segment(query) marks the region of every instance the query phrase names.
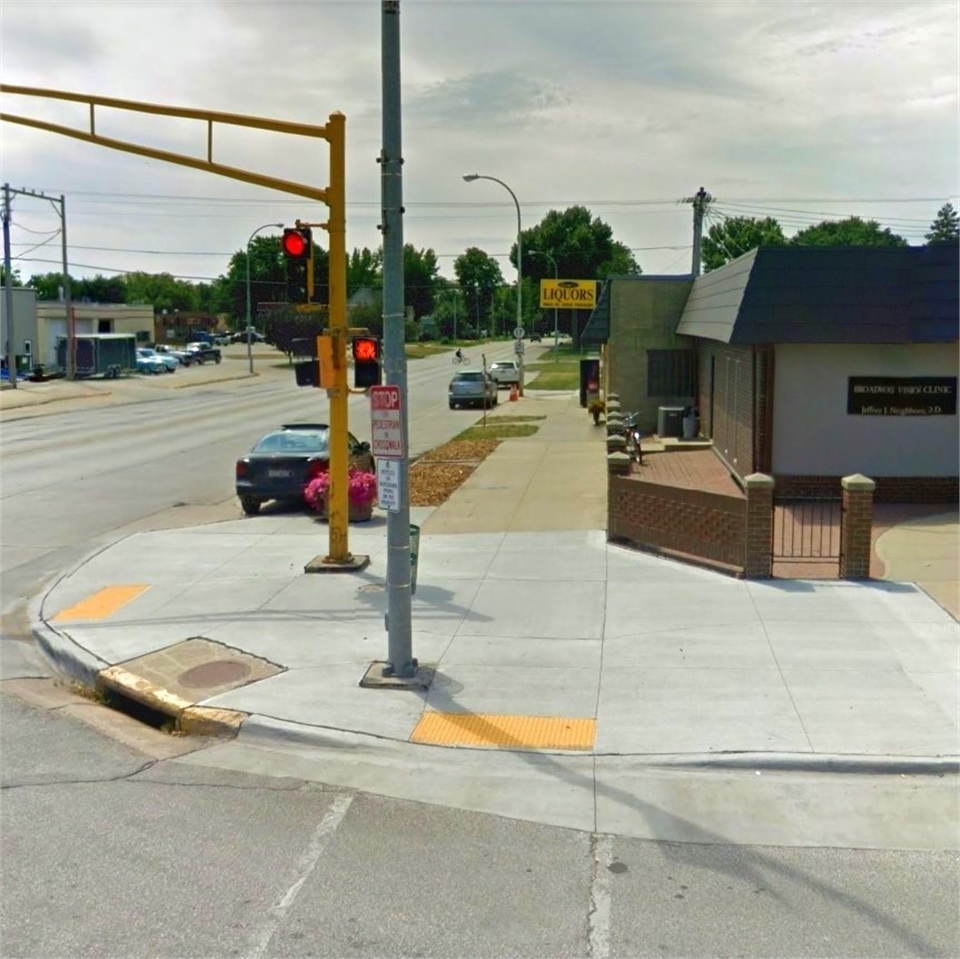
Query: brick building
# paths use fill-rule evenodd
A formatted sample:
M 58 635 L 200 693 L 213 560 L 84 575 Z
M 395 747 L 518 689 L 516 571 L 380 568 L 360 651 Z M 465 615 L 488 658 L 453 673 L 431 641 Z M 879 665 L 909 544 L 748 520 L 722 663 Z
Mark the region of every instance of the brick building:
M 841 476 L 860 473 L 877 481 L 877 501 L 957 501 L 960 450 L 957 414 L 958 347 L 958 258 L 956 246 L 908 248 L 761 247 L 703 277 L 610 278 L 583 336 L 587 345 L 607 344 L 609 391 L 620 393 L 624 409 L 643 409 L 646 428 L 655 427 L 657 406 L 698 405 L 701 431 L 738 480 L 756 472 L 774 476 L 778 497 L 838 489 Z

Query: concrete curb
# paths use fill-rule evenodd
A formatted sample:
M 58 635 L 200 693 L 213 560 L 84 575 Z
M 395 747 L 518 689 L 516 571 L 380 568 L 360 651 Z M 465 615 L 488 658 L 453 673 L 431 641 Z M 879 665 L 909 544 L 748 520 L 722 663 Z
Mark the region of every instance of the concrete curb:
M 92 689 L 96 688 L 98 674 L 109 664 L 81 646 L 69 636 L 61 633 L 51 627 L 45 622 L 35 622 L 31 629 L 41 652 L 51 665 L 55 673 L 69 677 Z
M 128 671 L 121 666 L 112 666 L 100 671 L 96 679 L 96 688 L 117 694 L 171 718 L 181 733 L 192 736 L 231 738 L 236 736 L 247 714 L 232 710 L 202 706 L 181 698 L 162 687 L 156 685 Z
M 513 750 L 479 747 L 416 743 L 398 737 L 378 736 L 345 728 L 313 726 L 294 723 L 259 714 L 250 714 L 242 724 L 242 739 L 253 746 L 302 746 L 319 750 L 331 750 L 342 753 L 355 750 L 360 743 L 375 749 L 399 744 L 426 750 L 500 754 L 509 753 L 550 757 L 634 760 L 639 767 L 699 771 L 811 772 L 828 774 L 940 776 L 960 774 L 960 757 L 924 757 L 874 756 L 835 754 L 741 753 L 694 754 L 609 753 L 574 750 Z

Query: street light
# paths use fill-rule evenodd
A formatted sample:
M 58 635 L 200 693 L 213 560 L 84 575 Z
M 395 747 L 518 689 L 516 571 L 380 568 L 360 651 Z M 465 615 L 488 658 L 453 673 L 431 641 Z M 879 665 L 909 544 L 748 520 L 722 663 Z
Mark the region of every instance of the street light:
M 556 280 L 558 280 L 558 269 L 555 259 L 548 253 L 542 251 L 530 250 L 528 255 L 537 255 L 545 257 L 552 263 Z M 555 304 L 554 311 L 554 328 L 555 350 L 555 361 L 559 360 L 558 349 L 558 311 Z
M 269 228 L 283 228 L 284 223 L 267 223 L 254 230 L 250 236 L 246 248 L 246 328 L 249 371 L 252 375 L 254 371 L 252 351 L 251 320 L 251 287 L 250 264 L 250 246 L 254 238 L 261 230 Z
M 504 182 L 494 177 L 476 174 L 463 175 L 464 182 L 472 182 L 478 179 L 490 180 L 503 186 L 510 194 L 516 207 L 517 217 L 517 305 L 516 326 L 517 330 L 522 329 L 522 250 L 521 225 L 521 215 L 519 202 L 513 190 Z M 523 352 L 518 353 L 520 372 L 519 394 L 524 395 L 524 381 Z

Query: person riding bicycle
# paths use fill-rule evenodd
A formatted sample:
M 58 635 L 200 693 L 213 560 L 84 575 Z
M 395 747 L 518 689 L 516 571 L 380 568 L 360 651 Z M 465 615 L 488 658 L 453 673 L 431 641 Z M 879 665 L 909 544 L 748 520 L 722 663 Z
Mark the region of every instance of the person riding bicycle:
M 455 353 L 455 356 L 458 362 L 462 362 L 464 358 L 463 355 L 462 348 L 458 348 Z

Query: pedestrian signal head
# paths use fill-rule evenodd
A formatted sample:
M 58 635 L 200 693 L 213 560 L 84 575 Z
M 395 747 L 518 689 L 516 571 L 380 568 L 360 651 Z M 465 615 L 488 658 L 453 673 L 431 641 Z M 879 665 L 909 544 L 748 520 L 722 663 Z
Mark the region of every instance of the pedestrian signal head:
M 368 388 L 375 385 L 380 385 L 382 381 L 382 373 L 380 363 L 380 338 L 373 336 L 358 336 L 353 338 L 351 346 L 354 363 L 354 386 L 358 388 Z

